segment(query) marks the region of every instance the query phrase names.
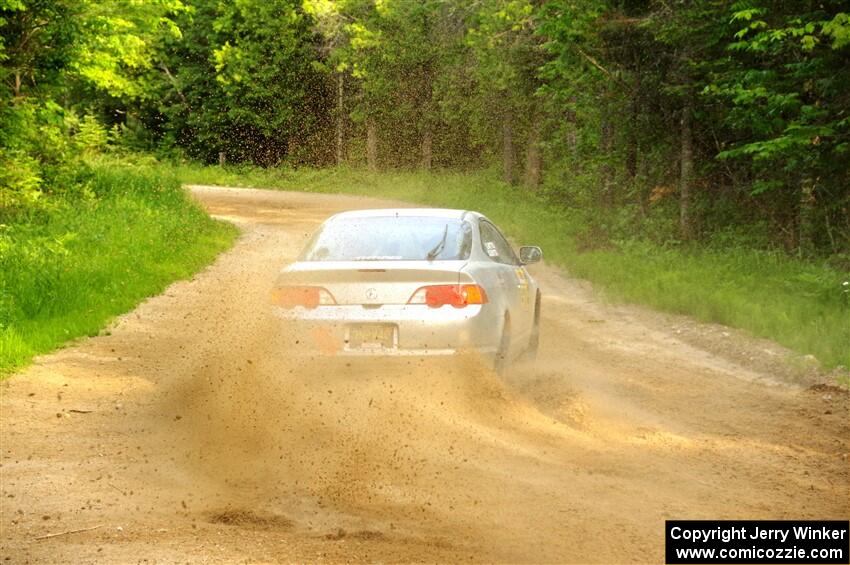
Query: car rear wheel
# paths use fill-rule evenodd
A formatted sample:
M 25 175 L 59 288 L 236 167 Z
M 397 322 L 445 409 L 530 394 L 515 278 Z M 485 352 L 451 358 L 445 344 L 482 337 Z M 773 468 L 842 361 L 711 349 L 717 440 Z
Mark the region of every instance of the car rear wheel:
M 511 339 L 510 338 L 510 323 L 509 318 L 506 317 L 504 321 L 502 334 L 499 346 L 494 359 L 494 369 L 497 374 L 502 375 L 506 372 L 510 361 L 509 356 Z
M 532 362 L 536 360 L 538 355 L 540 334 L 540 317 L 541 299 L 539 291 L 535 303 L 534 320 L 528 346 L 525 351 L 523 356 L 524 360 Z

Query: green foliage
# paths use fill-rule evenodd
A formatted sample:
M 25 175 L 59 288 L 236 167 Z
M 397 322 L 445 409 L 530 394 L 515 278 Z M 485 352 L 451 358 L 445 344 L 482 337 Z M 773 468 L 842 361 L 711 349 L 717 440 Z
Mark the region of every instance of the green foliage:
M 588 169 L 587 163 L 599 163 L 596 173 L 601 186 L 614 180 L 622 188 L 598 195 L 602 208 L 632 209 L 638 220 L 629 229 L 644 230 L 651 207 L 649 197 L 660 188 L 677 185 L 684 111 L 689 114 L 692 157 L 697 166 L 691 182 L 698 232 L 704 239 L 735 226 L 768 224 L 774 238 L 766 244 L 810 254 L 815 248 L 836 253 L 850 245 L 846 208 L 850 199 L 848 187 L 848 99 L 843 94 L 850 86 L 845 37 L 847 30 L 846 2 L 828 1 L 809 8 L 799 3 L 748 0 L 737 2 L 702 1 L 674 4 L 646 2 L 597 2 L 583 5 L 555 0 L 542 7 L 538 30 L 546 39 L 552 58 L 541 67 L 545 80 L 541 90 L 561 107 L 569 107 L 574 113 L 555 130 L 550 146 L 561 152 L 553 156 L 554 169 Z
M 10 214 L 25 211 L 30 207 L 38 208 L 49 205 L 43 196 L 49 194 L 76 191 L 80 186 L 81 175 L 85 175 L 85 166 L 80 162 L 72 146 L 66 120 L 66 114 L 61 107 L 49 100 L 42 103 L 22 99 L 13 105 L 0 109 L 0 115 L 3 119 L 3 126 L 0 130 L 0 221 Z
M 458 168 L 491 167 L 501 159 L 505 178 L 526 180 L 529 187 L 600 218 L 585 238 L 613 242 L 634 233 L 668 245 L 684 239 L 677 227 L 680 165 L 685 136 L 690 140 L 689 210 L 693 218 L 688 239 L 710 241 L 714 234 L 750 224 L 763 246 L 810 254 L 840 253 L 850 245 L 848 161 L 847 53 L 848 15 L 840 0 L 830 0 L 812 7 L 777 0 L 657 2 L 487 0 L 465 4 L 445 0 L 376 2 L 361 0 L 190 1 L 168 13 L 180 32 L 143 33 L 150 25 L 134 24 L 135 36 L 150 44 L 153 63 L 144 73 L 133 68 L 131 55 L 119 70 L 148 84 L 147 94 L 125 105 L 121 142 L 211 161 L 329 165 L 336 153 L 354 164 L 370 158 L 383 168 L 445 167 Z M 104 101 L 97 113 L 108 126 L 115 104 Z M 687 113 L 689 132 L 681 129 Z
M 36 159 L 24 152 L 13 152 L 5 149 L 0 152 L 0 208 L 5 210 L 35 208 L 40 204 L 42 179 L 40 175 L 39 164 Z
M 0 219 L 50 206 L 48 195 L 87 194 L 86 167 L 80 156 L 102 150 L 107 142 L 106 131 L 89 109 L 81 123 L 76 120 L 73 113 L 56 102 L 74 100 L 81 92 L 92 98 L 99 96 L 128 100 L 144 93 L 144 73 L 153 66 L 152 41 L 162 33 L 177 33 L 166 14 L 183 7 L 178 0 L 145 0 L 131 3 L 69 0 L 4 0 L 0 5 Z M 82 106 L 94 106 L 88 98 Z
M 617 241 L 634 232 L 667 245 L 684 239 L 705 241 L 737 226 L 755 225 L 765 246 L 805 254 L 843 253 L 850 244 L 847 208 L 850 203 L 850 108 L 845 94 L 850 86 L 850 18 L 844 1 L 830 0 L 810 5 L 772 0 L 702 0 L 674 3 L 649 1 L 494 0 L 460 3 L 445 0 L 374 2 L 367 0 L 142 0 L 128 4 L 114 0 L 6 0 L 0 5 L 2 113 L 18 113 L 23 106 L 46 108 L 57 99 L 77 115 L 91 115 L 112 131 L 112 144 L 211 161 L 327 165 L 339 158 L 389 168 L 442 167 L 467 169 L 502 164 L 504 177 L 599 218 L 587 240 Z M 33 202 L 64 157 L 74 169 L 74 152 L 56 150 L 49 164 L 44 151 L 19 145 L 3 147 L 5 195 L 24 195 L 15 202 Z M 103 146 L 102 136 L 90 128 L 72 144 L 89 143 L 86 152 Z M 681 213 L 676 201 L 686 202 L 689 228 L 669 229 Z M 11 119 L 0 126 L 5 141 L 21 134 Z
M 87 114 L 80 122 L 76 133 L 73 138 L 75 146 L 87 154 L 95 154 L 100 152 L 105 149 L 108 141 L 108 132 L 104 126 L 100 124 L 96 117 L 91 114 Z
M 310 106 L 312 98 L 323 89 L 322 79 L 310 64 L 314 57 L 309 18 L 300 10 L 300 3 L 293 0 L 244 1 L 220 5 L 212 28 L 225 40 L 212 53 L 215 64 L 217 82 L 227 100 L 227 113 L 233 132 L 239 141 L 248 146 L 261 144 L 268 155 L 256 160 L 264 162 L 277 162 L 291 151 L 290 141 L 313 126 L 316 114 Z M 245 159 L 248 155 L 237 155 L 238 160 Z
M 850 139 L 850 124 L 845 115 L 850 108 L 840 97 L 850 83 L 850 74 L 842 48 L 847 45 L 847 13 L 830 14 L 829 9 L 839 5 L 826 3 L 819 11 L 804 13 L 786 10 L 782 5 L 733 11 L 732 22 L 743 21 L 746 25 L 735 34 L 736 41 L 729 44 L 729 49 L 738 54 L 718 77 L 717 84 L 708 84 L 707 93 L 731 100 L 731 110 L 725 120 L 730 127 L 745 134 L 745 138 L 718 154 L 720 158 L 746 157 L 761 162 L 760 169 L 776 168 L 778 164 L 800 176 L 823 176 L 832 161 L 846 156 Z
M 249 160 L 262 164 L 275 164 L 285 158 L 322 160 L 321 147 L 315 147 L 314 138 L 325 125 L 322 107 L 326 97 L 326 81 L 322 70 L 313 64 L 318 54 L 311 19 L 294 0 L 244 0 L 228 4 L 212 0 L 195 0 L 189 9 L 174 16 L 181 35 L 161 36 L 156 53 L 161 58 L 157 70 L 149 75 L 151 94 L 136 107 L 141 122 L 167 146 L 184 148 L 192 156 L 210 162 L 218 160 L 220 154 L 229 161 Z
M 179 36 L 179 30 L 168 16 L 184 9 L 180 0 L 143 0 L 132 2 L 89 0 L 17 0 L 0 4 L 0 30 L 3 38 L 0 50 L 0 71 L 4 88 L 11 88 L 17 95 L 64 91 L 75 83 L 84 88 L 94 88 L 112 96 L 132 98 L 144 94 L 144 72 L 152 67 L 154 60 L 153 46 L 160 35 Z
M 847 9 L 843 2 L 824 2 L 807 10 L 787 2 L 735 3 L 731 8 L 731 20 L 737 29 L 728 47 L 729 57 L 716 67 L 704 89 L 706 102 L 721 110 L 715 114 L 724 129 L 722 135 L 729 140 L 716 154 L 719 159 L 747 172 L 750 193 L 763 204 L 767 203 L 784 232 L 791 235 L 790 245 L 809 252 L 812 246 L 839 251 L 849 245 L 845 233 L 846 206 L 850 201 L 848 154 L 850 147 L 850 103 L 845 95 L 850 85 L 850 68 L 847 64 L 847 14 L 839 10 Z
M 361 0 L 349 0 L 337 3 L 338 16 L 348 23 L 342 26 L 330 55 L 330 60 L 336 62 L 337 72 L 349 72 L 359 93 L 351 102 L 350 114 L 357 126 L 371 121 L 379 131 L 382 161 L 412 167 L 419 162 L 421 144 L 440 121 L 439 102 L 435 96 L 435 87 L 452 45 L 459 40 L 458 30 L 445 27 L 444 2 L 432 0 L 421 2 L 365 2 Z M 394 124 L 406 124 L 404 128 L 395 127 Z M 458 12 L 465 12 L 465 8 L 459 7 Z
M 71 69 L 86 83 L 115 97 L 130 99 L 148 96 L 150 84 L 147 72 L 153 68 L 157 57 L 155 50 L 157 42 L 161 37 L 181 38 L 180 30 L 171 18 L 176 14 L 181 13 L 187 9 L 180 0 L 144 0 L 129 3 L 121 0 L 90 0 L 83 3 L 85 7 L 79 35 L 79 48 Z

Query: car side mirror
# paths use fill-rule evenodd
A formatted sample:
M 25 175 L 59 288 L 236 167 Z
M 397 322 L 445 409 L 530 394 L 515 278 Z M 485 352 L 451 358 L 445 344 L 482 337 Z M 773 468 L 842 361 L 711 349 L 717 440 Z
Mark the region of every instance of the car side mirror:
M 537 246 L 522 246 L 519 250 L 519 257 L 522 264 L 525 265 L 538 262 L 542 259 L 543 255 L 541 248 Z

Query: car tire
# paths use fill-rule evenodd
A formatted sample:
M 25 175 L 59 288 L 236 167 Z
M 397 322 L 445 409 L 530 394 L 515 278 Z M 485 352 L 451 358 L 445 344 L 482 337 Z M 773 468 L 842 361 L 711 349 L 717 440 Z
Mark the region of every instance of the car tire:
M 494 357 L 493 367 L 495 372 L 499 375 L 504 375 L 510 363 L 510 358 L 509 358 L 511 338 L 510 337 L 510 322 L 508 317 L 506 316 L 504 321 L 502 333 L 500 340 L 499 346 Z
M 534 320 L 532 329 L 528 345 L 523 355 L 523 360 L 530 362 L 536 361 L 538 355 L 540 335 L 540 320 L 541 298 L 539 291 L 535 301 Z

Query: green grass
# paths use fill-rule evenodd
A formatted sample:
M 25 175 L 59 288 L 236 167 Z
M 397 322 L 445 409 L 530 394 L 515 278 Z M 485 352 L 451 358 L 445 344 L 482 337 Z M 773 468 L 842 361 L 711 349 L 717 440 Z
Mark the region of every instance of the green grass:
M 231 244 L 237 232 L 232 226 L 211 219 L 181 191 L 179 179 L 169 170 L 100 160 L 92 164 L 90 187 L 94 194 L 89 198 L 64 199 L 58 196 L 49 197 L 51 206 L 46 210 L 8 219 L 0 229 L 0 377 L 24 365 L 35 355 L 48 351 L 75 337 L 97 334 L 112 317 L 131 309 L 146 297 L 159 293 L 172 281 L 188 277 L 212 261 L 217 254 Z
M 719 323 L 747 330 L 756 336 L 771 339 L 801 354 L 813 354 L 827 371 L 840 365 L 850 368 L 850 304 L 841 284 L 850 277 L 824 265 L 802 261 L 778 252 L 766 252 L 738 246 L 719 249 L 664 248 L 644 243 L 623 243 L 611 248 L 580 252 L 575 244 L 582 229 L 576 215 L 500 182 L 495 175 L 487 172 L 461 173 L 369 172 L 361 170 L 335 169 L 316 170 L 262 169 L 247 167 L 207 167 L 191 164 L 172 165 L 175 174 L 185 183 L 262 187 L 313 192 L 354 194 L 398 199 L 428 205 L 476 209 L 492 218 L 517 241 L 542 246 L 548 262 L 567 268 L 572 275 L 590 280 L 611 299 L 647 305 L 668 312 L 690 315 L 702 321 Z

